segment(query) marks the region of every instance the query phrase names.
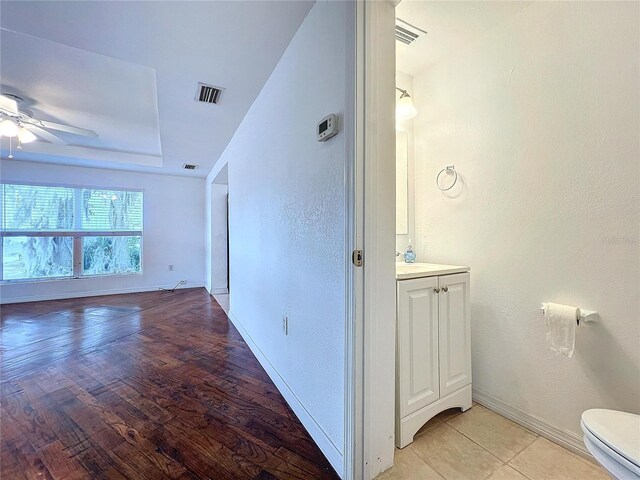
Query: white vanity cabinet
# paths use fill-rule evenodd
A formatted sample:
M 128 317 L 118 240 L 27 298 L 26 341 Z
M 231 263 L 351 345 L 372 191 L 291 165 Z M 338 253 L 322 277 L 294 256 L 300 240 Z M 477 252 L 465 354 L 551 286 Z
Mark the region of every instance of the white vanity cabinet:
M 429 264 L 414 264 L 405 269 L 412 269 L 411 273 L 401 272 L 402 266 L 397 268 L 397 349 L 396 372 L 396 445 L 401 448 L 412 442 L 415 434 L 427 421 L 440 412 L 453 407 L 460 407 L 464 411 L 471 407 L 471 359 L 470 336 L 469 271 L 467 267 L 444 266 Z

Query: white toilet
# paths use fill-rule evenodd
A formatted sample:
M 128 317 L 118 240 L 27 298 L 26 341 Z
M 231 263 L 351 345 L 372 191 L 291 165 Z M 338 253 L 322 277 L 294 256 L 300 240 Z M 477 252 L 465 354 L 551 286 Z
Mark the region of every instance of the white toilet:
M 619 480 L 640 480 L 640 415 L 605 409 L 592 409 L 585 411 L 582 415 L 581 426 L 584 433 L 584 442 L 587 448 L 601 465 L 615 478 Z

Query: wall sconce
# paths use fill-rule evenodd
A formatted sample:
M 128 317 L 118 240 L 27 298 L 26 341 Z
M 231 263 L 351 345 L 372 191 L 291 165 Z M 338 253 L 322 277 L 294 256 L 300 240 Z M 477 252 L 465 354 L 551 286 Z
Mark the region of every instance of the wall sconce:
M 417 111 L 414 105 L 411 97 L 406 90 L 401 89 L 397 87 L 395 88 L 402 93 L 397 102 L 396 107 L 396 120 L 408 120 L 415 117 L 417 115 Z

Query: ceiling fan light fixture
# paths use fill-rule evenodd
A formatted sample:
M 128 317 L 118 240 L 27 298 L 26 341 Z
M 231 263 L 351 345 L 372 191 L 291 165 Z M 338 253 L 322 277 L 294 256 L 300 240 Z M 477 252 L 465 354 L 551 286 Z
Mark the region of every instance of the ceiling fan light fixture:
M 69 142 L 58 136 L 58 132 L 64 132 L 79 136 L 90 137 L 98 137 L 97 133 L 91 130 L 77 127 L 71 125 L 35 118 L 31 112 L 22 108 L 23 99 L 17 96 L 7 93 L 0 93 L 0 137 L 17 138 L 18 148 L 23 144 L 29 143 L 41 139 L 54 144 L 61 145 L 68 144 Z
M 37 136 L 30 131 L 24 127 L 21 127 L 19 130 L 18 137 L 20 141 L 20 143 L 24 144 L 32 142 L 36 140 L 37 140 Z
M 9 119 L 6 119 L 0 122 L 0 136 L 5 136 L 11 138 L 17 136 L 19 132 L 19 128 L 17 124 L 13 121 Z

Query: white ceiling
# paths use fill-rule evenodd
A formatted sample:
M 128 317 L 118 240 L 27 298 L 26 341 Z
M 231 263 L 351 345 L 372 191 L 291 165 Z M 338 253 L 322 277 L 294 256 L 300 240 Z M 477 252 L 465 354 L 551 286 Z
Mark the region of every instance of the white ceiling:
M 14 152 L 16 160 L 29 158 L 40 161 L 44 157 L 81 157 L 100 161 L 100 155 L 106 155 L 111 162 L 146 164 L 150 166 L 163 166 L 159 129 L 155 71 L 151 68 L 131 63 L 35 37 L 0 29 L 2 80 L 2 92 L 20 96 L 24 101 L 19 104 L 20 111 L 28 110 L 37 119 L 57 122 L 73 120 L 73 124 L 100 132 L 98 137 L 86 137 L 60 132 L 54 133 L 70 145 L 52 145 L 43 141 L 24 145 L 23 150 Z M 95 92 L 96 77 L 100 78 L 100 88 L 110 95 Z
M 532 1 L 439 1 L 403 0 L 396 8 L 396 16 L 428 32 L 409 46 L 396 40 L 396 55 L 397 69 L 414 76 L 429 68 L 448 55 L 454 55 L 481 35 L 533 3 Z
M 18 93 L 30 102 L 27 107 L 40 117 L 97 131 L 100 137 L 92 142 L 79 137 L 65 136 L 75 146 L 63 146 L 42 142 L 28 144 L 32 151 L 23 155 L 40 161 L 205 177 L 218 159 L 312 5 L 306 1 L 209 1 L 195 2 L 173 1 L 125 2 L 3 1 L 0 7 L 1 27 L 12 32 L 3 32 L 1 75 L 2 89 Z M 218 105 L 199 104 L 194 98 L 198 81 L 226 88 Z M 196 171 L 182 170 L 183 163 L 199 164 Z M 7 144 L 3 141 L 3 158 Z

